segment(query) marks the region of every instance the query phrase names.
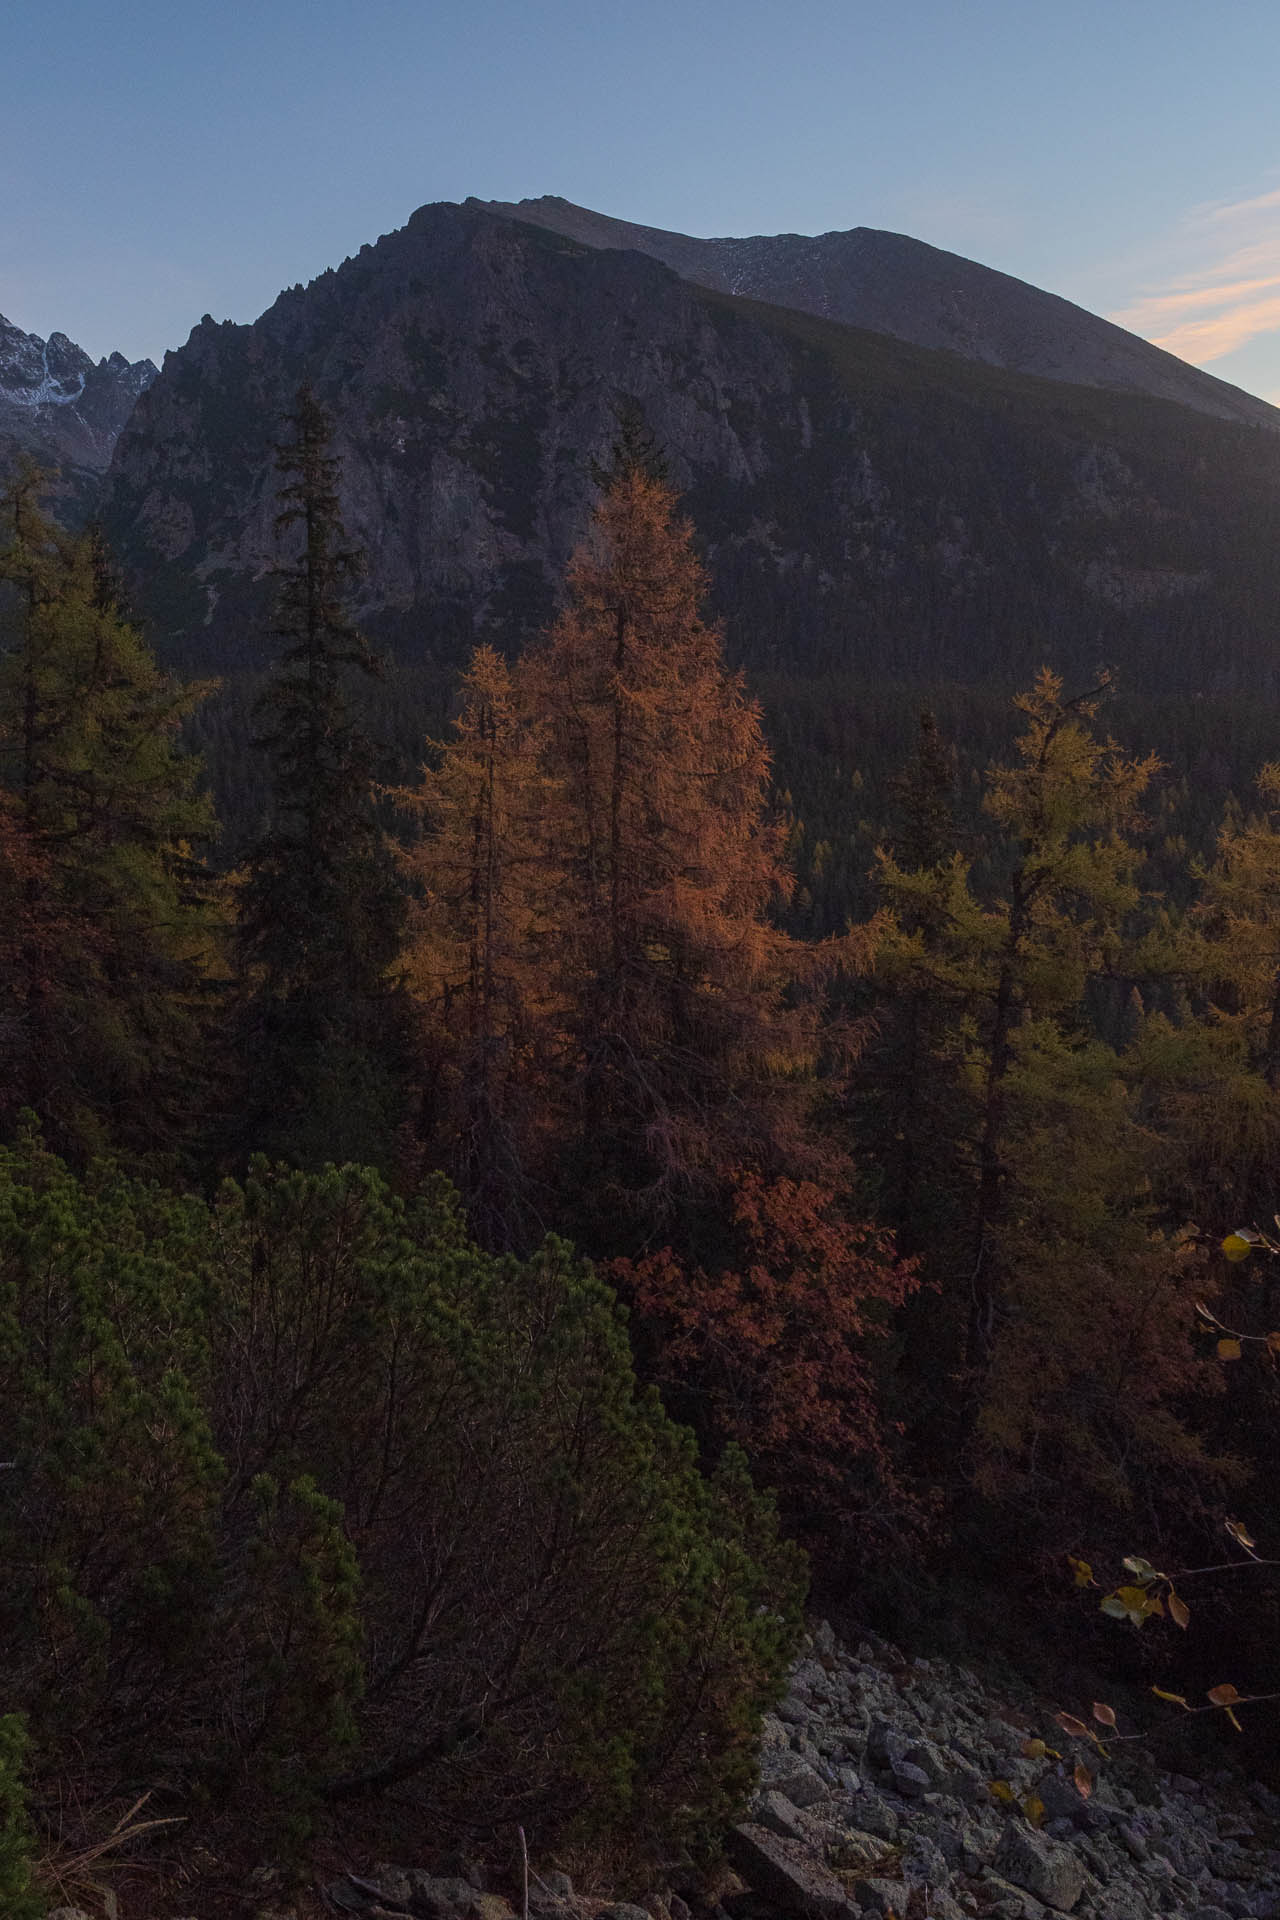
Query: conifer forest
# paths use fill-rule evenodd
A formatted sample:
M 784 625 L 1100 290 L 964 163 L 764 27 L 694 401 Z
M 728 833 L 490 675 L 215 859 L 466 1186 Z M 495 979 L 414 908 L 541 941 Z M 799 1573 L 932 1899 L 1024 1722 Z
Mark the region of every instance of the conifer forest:
M 0 504 L 0 1911 L 18 1920 L 44 1911 L 33 1864 L 61 1844 L 90 1854 L 125 1808 L 182 1860 L 204 1849 L 304 1863 L 359 1827 L 383 1850 L 426 1825 L 440 1842 L 506 1832 L 636 1860 L 709 1860 L 753 1785 L 760 1715 L 782 1695 L 807 1604 L 942 1645 L 980 1635 L 1030 1671 L 1097 1674 L 1173 1722 L 1180 1695 L 1274 1696 L 1280 1312 L 1280 757 L 1207 788 L 1120 675 L 1045 651 L 1011 701 L 928 700 L 841 761 L 819 683 L 734 668 L 693 523 L 642 420 L 624 410 L 555 608 L 530 639 L 485 635 L 444 690 L 405 707 L 353 612 L 365 559 L 345 527 L 330 416 L 307 385 L 274 428 L 275 563 L 261 636 L 270 668 L 223 688 L 158 663 L 100 530 L 67 531 L 37 466 L 19 468 Z M 1273 1706 L 1246 1722 L 1259 1767 L 1280 1753 Z M 1218 1711 L 1185 1732 L 1204 1746 L 1224 1737 Z

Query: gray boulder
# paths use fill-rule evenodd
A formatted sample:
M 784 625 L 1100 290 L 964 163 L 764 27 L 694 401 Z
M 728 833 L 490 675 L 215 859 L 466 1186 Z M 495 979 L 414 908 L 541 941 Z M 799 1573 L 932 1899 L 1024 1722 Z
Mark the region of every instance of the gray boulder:
M 751 1806 L 751 1812 L 754 1822 L 783 1837 L 802 1841 L 806 1840 L 806 1833 L 795 1804 L 777 1789 L 769 1789 L 757 1795 Z
M 1062 1912 L 1070 1912 L 1082 1894 L 1085 1882 L 1085 1869 L 1072 1849 L 1026 1826 L 1011 1824 L 1007 1829 L 996 1859 L 997 1871 L 1015 1885 L 1027 1891 L 1044 1904 Z
M 843 1885 L 827 1867 L 800 1844 L 784 1839 L 753 1823 L 743 1823 L 732 1828 L 725 1839 L 728 1857 L 749 1888 L 782 1912 L 803 1916 L 805 1920 L 850 1920 L 851 1906 Z
M 893 1722 L 878 1714 L 870 1721 L 866 1745 L 866 1758 L 869 1765 L 886 1770 L 906 1760 L 909 1747 L 913 1744 Z
M 904 1798 L 919 1799 L 929 1792 L 931 1784 L 929 1776 L 922 1768 L 904 1759 L 894 1763 L 891 1769 L 891 1778 L 895 1790 Z
M 854 1891 L 864 1913 L 870 1912 L 885 1916 L 892 1915 L 901 1916 L 905 1915 L 911 1889 L 903 1881 L 877 1877 L 870 1877 L 856 1882 Z
M 807 1807 L 826 1797 L 831 1791 L 829 1784 L 816 1769 L 801 1757 L 787 1750 L 771 1748 L 761 1754 L 761 1788 L 781 1794 L 795 1807 Z

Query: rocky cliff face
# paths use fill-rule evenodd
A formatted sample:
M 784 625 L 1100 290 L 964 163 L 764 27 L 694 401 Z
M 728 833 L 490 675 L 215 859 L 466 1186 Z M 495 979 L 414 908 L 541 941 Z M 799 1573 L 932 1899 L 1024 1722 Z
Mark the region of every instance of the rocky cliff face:
M 335 416 L 348 527 L 371 557 L 361 614 L 374 636 L 410 659 L 452 660 L 478 636 L 515 646 L 549 617 L 563 568 L 590 515 L 593 461 L 607 453 L 623 395 L 642 403 L 703 541 L 736 658 L 792 672 L 853 671 L 884 678 L 1025 676 L 1046 658 L 1089 672 L 1103 656 L 1192 689 L 1276 680 L 1271 611 L 1280 596 L 1280 438 L 1143 397 L 1030 380 L 831 322 L 706 291 L 641 253 L 605 251 L 478 207 L 436 206 L 310 285 L 287 292 L 251 327 L 202 323 L 142 397 L 117 445 L 109 478 L 108 527 L 157 640 L 191 663 L 225 669 L 258 658 L 274 548 L 273 444 L 304 378 Z
M 1148 393 L 1221 418 L 1280 428 L 1280 411 L 1060 297 L 908 236 L 862 227 L 815 236 L 785 235 L 702 239 L 612 219 L 552 195 L 513 203 L 474 203 L 600 248 L 635 250 L 657 259 L 700 285 L 868 328 L 926 347 L 949 350 L 978 362 L 1064 382 Z
M 60 498 L 71 503 L 86 502 L 109 463 L 115 443 L 138 398 L 158 375 L 150 359 L 129 363 L 118 351 L 96 363 L 64 334 L 56 331 L 46 340 L 23 331 L 0 315 L 0 472 L 8 470 L 21 452 L 60 472 Z
M 506 221 L 443 207 L 422 210 L 406 227 L 310 285 L 283 295 L 252 328 L 203 324 L 170 360 L 119 445 L 111 478 L 111 520 L 134 575 L 180 592 L 189 570 L 195 589 L 175 615 L 228 632 L 231 612 L 274 555 L 272 449 L 300 381 L 310 379 L 336 418 L 348 526 L 371 556 L 364 615 L 422 626 L 421 644 L 443 630 L 536 625 L 550 609 L 553 585 L 584 526 L 593 459 L 609 449 L 620 394 L 639 394 L 661 441 L 676 450 L 683 481 L 702 469 L 748 484 L 763 460 L 758 441 L 766 429 L 799 438 L 802 408 L 788 354 L 757 329 L 741 329 L 729 345 L 725 321 L 674 276 L 644 259 L 615 260 Z M 732 402 L 750 389 L 749 416 L 731 419 Z

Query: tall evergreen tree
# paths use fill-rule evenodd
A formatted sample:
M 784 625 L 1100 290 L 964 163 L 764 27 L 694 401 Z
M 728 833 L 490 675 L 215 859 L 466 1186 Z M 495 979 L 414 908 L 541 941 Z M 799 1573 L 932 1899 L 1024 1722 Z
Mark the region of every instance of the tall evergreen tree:
M 151 1154 L 180 1150 L 203 1093 L 194 1083 L 218 930 L 212 883 L 199 854 L 216 829 L 210 805 L 198 786 L 199 764 L 180 750 L 177 733 L 207 689 L 180 685 L 164 675 L 107 590 L 100 544 L 61 531 L 40 509 L 43 475 L 27 467 L 0 497 L 0 585 L 4 590 L 0 670 L 0 892 L 8 920 L 0 949 L 0 1043 L 7 1068 L 4 1104 L 29 1104 L 39 1112 L 56 1143 L 76 1156 L 104 1146 Z
M 268 1148 L 310 1166 L 328 1159 L 386 1161 L 398 1120 L 399 998 L 388 976 L 399 946 L 404 904 L 373 805 L 371 750 L 351 711 L 350 675 L 374 675 L 379 665 L 348 614 L 346 598 L 362 570 L 362 556 L 345 539 L 338 494 L 340 463 L 331 448 L 331 422 L 308 386 L 302 387 L 275 462 L 281 479 L 277 535 L 298 545 L 279 567 L 275 635 L 283 650 L 259 708 L 263 725 L 257 743 L 271 765 L 272 811 L 268 826 L 248 857 L 240 899 L 239 952 L 244 1001 L 241 1036 L 247 1081 L 243 1144 Z
M 882 1212 L 906 1251 L 914 1251 L 954 1225 L 957 1148 L 971 1118 L 959 1080 L 957 1051 L 948 1043 L 957 1010 L 926 967 L 902 966 L 904 936 L 926 961 L 946 946 L 949 913 L 946 877 L 963 845 L 955 803 L 956 755 L 940 736 L 933 714 L 924 711 L 915 754 L 891 783 L 895 819 L 879 860 L 880 894 L 893 913 L 896 939 L 886 944 L 876 978 L 875 1031 L 858 1082 L 870 1095 L 876 1118 L 867 1137 L 883 1173 Z

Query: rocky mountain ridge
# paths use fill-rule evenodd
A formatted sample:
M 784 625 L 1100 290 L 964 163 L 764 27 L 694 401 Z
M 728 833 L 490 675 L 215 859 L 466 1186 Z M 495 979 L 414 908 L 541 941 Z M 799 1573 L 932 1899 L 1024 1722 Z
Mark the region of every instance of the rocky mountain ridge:
M 169 658 L 221 673 L 262 659 L 276 510 L 272 449 L 304 378 L 334 416 L 347 528 L 370 555 L 360 614 L 376 640 L 406 660 L 451 670 L 477 637 L 514 649 L 545 623 L 594 501 L 593 463 L 608 454 L 621 399 L 641 404 L 703 543 L 733 657 L 758 670 L 1020 683 L 1049 657 L 1065 671 L 1091 672 L 1101 657 L 1185 691 L 1272 690 L 1280 681 L 1270 614 L 1280 597 L 1280 437 L 1148 397 L 1032 379 L 811 316 L 705 290 L 641 253 L 601 250 L 479 206 L 420 208 L 407 225 L 311 283 L 285 292 L 253 326 L 202 324 L 140 399 L 113 455 L 105 519 L 137 603 Z
M 812 236 L 791 234 L 703 239 L 614 219 L 552 195 L 513 202 L 466 202 L 552 230 L 594 248 L 636 250 L 663 262 L 683 277 L 707 287 L 876 331 L 920 346 L 951 351 L 984 364 L 1059 381 L 1150 394 L 1218 417 L 1280 429 L 1280 410 L 1053 293 L 905 235 L 862 227 Z
M 61 472 L 59 497 L 74 504 L 95 494 L 97 478 L 105 472 L 118 438 L 138 398 L 156 378 L 158 371 L 149 358 L 131 363 L 117 351 L 96 362 L 61 331 L 45 339 L 26 333 L 0 314 L 0 469 L 8 469 L 22 452 Z

